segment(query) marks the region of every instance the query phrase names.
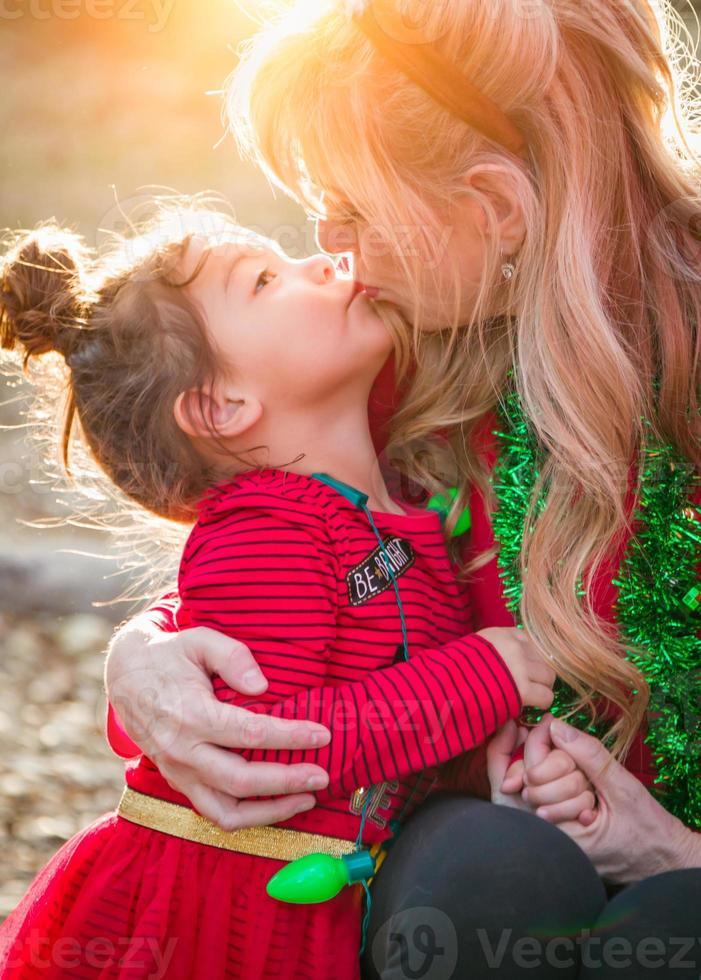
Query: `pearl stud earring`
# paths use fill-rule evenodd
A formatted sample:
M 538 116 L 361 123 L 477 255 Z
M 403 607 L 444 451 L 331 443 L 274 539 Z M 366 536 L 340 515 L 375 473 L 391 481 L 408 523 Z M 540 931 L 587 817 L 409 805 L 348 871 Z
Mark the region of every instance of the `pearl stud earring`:
M 511 260 L 503 262 L 501 269 L 502 275 L 504 280 L 508 281 L 512 280 L 516 272 L 516 267 Z M 502 250 L 501 255 L 502 259 L 504 258 L 504 254 Z

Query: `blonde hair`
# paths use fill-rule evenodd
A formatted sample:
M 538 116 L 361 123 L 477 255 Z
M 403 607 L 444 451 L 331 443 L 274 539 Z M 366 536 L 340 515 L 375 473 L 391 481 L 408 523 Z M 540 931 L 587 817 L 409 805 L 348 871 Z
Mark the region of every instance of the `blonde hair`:
M 445 0 L 431 4 L 404 0 L 401 6 L 438 48 L 508 114 L 528 140 L 529 161 L 521 160 L 469 128 L 383 59 L 336 2 L 274 22 L 250 42 L 230 83 L 228 117 L 240 148 L 311 212 L 322 209 L 321 190 L 339 191 L 369 226 L 380 226 L 391 242 L 413 296 L 412 354 L 418 369 L 395 418 L 389 450 L 398 449 L 406 472 L 431 488 L 444 482 L 432 448 L 432 433 L 446 429 L 462 488 L 448 524 L 454 523 L 475 483 L 495 506 L 484 461 L 472 448 L 475 431 L 504 393 L 510 368 L 525 411 L 547 455 L 530 506 L 548 486 L 548 505 L 538 517 L 530 510 L 520 560 L 525 583 L 520 616 L 532 640 L 579 696 L 579 704 L 596 720 L 602 696 L 621 709 L 609 732 L 615 756 L 625 756 L 642 721 L 650 695 L 644 676 L 629 660 L 618 633 L 594 615 L 593 577 L 628 524 L 625 505 L 630 463 L 640 460 L 648 437 L 642 417 L 651 420 L 651 435 L 672 444 L 698 467 L 701 460 L 699 405 L 701 266 L 695 225 L 699 163 L 684 107 L 687 79 L 679 60 L 681 20 L 666 1 L 619 0 Z M 468 190 L 461 180 L 467 169 L 483 163 L 503 167 L 522 204 L 527 232 L 514 279 L 496 292 L 500 261 L 496 214 L 485 196 L 469 190 L 487 214 L 490 233 L 477 301 L 469 321 L 460 320 L 457 269 L 454 317 L 443 334 L 422 333 L 422 294 L 434 277 L 442 240 L 438 209 Z M 410 224 L 422 246 L 409 255 L 399 236 Z M 471 572 L 494 556 L 490 551 L 465 568 Z M 410 358 L 399 358 L 403 375 Z

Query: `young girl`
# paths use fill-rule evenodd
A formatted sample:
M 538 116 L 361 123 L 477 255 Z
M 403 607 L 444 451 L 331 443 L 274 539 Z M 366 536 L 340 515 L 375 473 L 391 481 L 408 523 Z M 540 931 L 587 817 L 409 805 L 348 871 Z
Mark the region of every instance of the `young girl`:
M 182 231 L 130 240 L 111 261 L 95 265 L 77 237 L 49 225 L 19 239 L 3 261 L 1 344 L 29 359 L 57 352 L 67 367 L 68 405 L 63 444 L 66 459 L 74 420 L 98 465 L 130 499 L 161 517 L 195 522 L 182 556 L 178 581 L 178 626 L 207 626 L 245 638 L 271 682 L 263 697 L 247 702 L 215 676 L 218 701 L 277 718 L 305 718 L 319 724 L 318 749 L 288 754 L 285 761 L 311 761 L 329 770 L 329 780 L 314 809 L 272 827 L 225 831 L 197 813 L 197 802 L 172 788 L 146 754 L 126 764 L 126 787 L 119 806 L 70 839 L 45 866 L 0 931 L 2 977 L 138 977 L 357 978 L 363 895 L 380 859 L 379 848 L 437 781 L 439 765 L 478 745 L 527 705 L 548 708 L 554 675 L 517 630 L 491 629 L 472 634 L 469 596 L 450 563 L 439 514 L 400 505 L 383 482 L 368 426 L 368 395 L 392 348 L 391 321 L 323 256 L 295 264 L 271 242 L 255 239 L 223 220 L 216 235 L 202 233 L 191 213 L 171 214 Z M 281 901 L 265 890 L 275 872 L 312 853 L 360 861 L 361 869 L 337 895 L 302 905 L 299 889 Z M 181 707 L 185 716 L 195 696 L 183 689 Z M 245 754 L 252 763 L 270 756 L 258 749 Z

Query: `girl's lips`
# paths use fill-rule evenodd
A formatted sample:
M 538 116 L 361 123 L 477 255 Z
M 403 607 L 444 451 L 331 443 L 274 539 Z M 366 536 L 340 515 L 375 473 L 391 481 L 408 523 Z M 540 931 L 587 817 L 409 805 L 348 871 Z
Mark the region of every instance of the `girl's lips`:
M 380 291 L 378 287 L 370 286 L 356 280 L 354 284 L 355 294 L 359 292 L 365 292 L 369 299 L 376 299 Z
M 347 306 L 349 309 L 351 305 L 360 294 L 360 293 L 364 292 L 364 288 L 363 284 L 354 280 Z

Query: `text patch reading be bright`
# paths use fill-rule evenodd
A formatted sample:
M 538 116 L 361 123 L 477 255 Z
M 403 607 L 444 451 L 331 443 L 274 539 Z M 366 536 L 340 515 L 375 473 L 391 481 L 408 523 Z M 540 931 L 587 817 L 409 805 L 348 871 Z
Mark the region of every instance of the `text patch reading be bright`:
M 411 543 L 407 540 L 389 536 L 383 540 L 387 558 L 379 546 L 369 555 L 349 572 L 346 577 L 350 602 L 354 606 L 362 605 L 392 586 L 392 580 L 388 568 L 388 561 L 394 576 L 398 577 L 414 564 L 415 556 Z

